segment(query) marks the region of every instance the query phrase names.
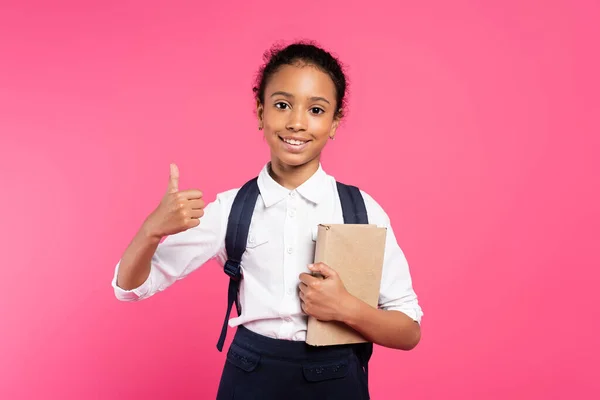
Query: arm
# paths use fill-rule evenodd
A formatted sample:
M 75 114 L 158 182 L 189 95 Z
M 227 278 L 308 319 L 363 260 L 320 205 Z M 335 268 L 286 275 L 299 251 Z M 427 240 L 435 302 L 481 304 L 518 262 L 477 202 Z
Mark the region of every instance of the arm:
M 348 295 L 348 300 L 343 302 L 338 315 L 337 320 L 346 324 L 358 332 L 369 341 L 385 347 L 405 350 L 410 350 L 416 347 L 420 340 L 421 332 L 419 323 L 401 311 L 391 310 L 376 309 L 353 296 Z
M 118 287 L 127 291 L 140 287 L 149 277 L 151 269 L 151 262 L 154 255 L 161 240 L 159 236 L 151 233 L 147 225 L 143 224 L 123 254 L 121 259 L 117 268 L 117 275 L 115 283 Z
M 129 301 L 144 299 L 168 287 L 177 280 L 184 277 L 216 255 L 223 242 L 222 237 L 223 232 L 222 219 L 223 205 L 219 198 L 205 208 L 201 192 L 196 190 L 178 191 L 177 187 L 178 171 L 176 167 L 172 167 L 169 189 L 158 207 L 145 221 L 123 254 L 115 269 L 112 285 L 118 300 Z
M 338 321 L 346 324 L 354 329 L 369 341 L 379 345 L 391 348 L 406 350 L 411 350 L 417 345 L 420 339 L 420 325 L 412 318 L 400 311 L 393 310 L 375 309 L 347 292 L 338 274 L 330 267 L 322 263 L 308 266 L 310 270 L 321 275 L 323 279 L 304 273 L 300 275 L 300 296 L 304 312 L 322 321 Z
M 403 252 L 398 243 L 388 215 L 378 203 L 367 193 L 362 192 L 371 221 L 379 226 L 385 227 L 387 231 L 378 309 L 372 308 L 355 298 L 350 299 L 346 306 L 341 312 L 341 320 L 369 339 L 383 346 L 406 350 L 413 349 L 419 343 L 421 336 L 420 322 L 423 314 L 416 294 L 413 288 L 409 265 Z

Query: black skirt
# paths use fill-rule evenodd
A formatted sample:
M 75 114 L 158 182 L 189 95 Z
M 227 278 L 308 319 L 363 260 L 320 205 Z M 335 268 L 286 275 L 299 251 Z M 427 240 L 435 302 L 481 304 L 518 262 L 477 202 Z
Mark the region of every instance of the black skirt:
M 336 399 L 355 400 L 369 400 L 369 393 L 366 373 L 359 361 L 354 346 L 348 345 L 317 347 L 309 346 L 304 342 L 273 339 L 253 332 L 240 325 L 228 351 L 217 395 L 217 400 L 276 400 L 332 400 Z

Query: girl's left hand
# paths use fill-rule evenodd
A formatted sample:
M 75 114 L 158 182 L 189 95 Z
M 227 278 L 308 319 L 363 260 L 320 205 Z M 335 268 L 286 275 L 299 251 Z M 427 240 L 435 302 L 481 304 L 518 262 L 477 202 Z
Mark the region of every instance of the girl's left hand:
M 319 263 L 309 265 L 309 269 L 313 272 L 321 274 L 323 278 L 313 276 L 307 273 L 300 274 L 300 284 L 299 284 L 302 309 L 306 314 L 314 317 L 322 321 L 342 320 L 344 307 L 348 306 L 352 297 L 347 291 L 337 272 L 330 267 L 323 263 Z

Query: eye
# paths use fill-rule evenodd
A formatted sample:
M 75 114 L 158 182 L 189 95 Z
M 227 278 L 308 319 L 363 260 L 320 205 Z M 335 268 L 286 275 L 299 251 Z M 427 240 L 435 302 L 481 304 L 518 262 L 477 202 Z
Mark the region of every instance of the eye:
M 290 107 L 289 106 L 287 103 L 281 102 L 277 102 L 276 104 L 275 102 L 275 107 L 281 110 L 284 110 Z
M 311 109 L 311 113 L 319 115 L 320 114 L 321 114 L 325 112 L 324 110 L 318 107 L 312 107 Z

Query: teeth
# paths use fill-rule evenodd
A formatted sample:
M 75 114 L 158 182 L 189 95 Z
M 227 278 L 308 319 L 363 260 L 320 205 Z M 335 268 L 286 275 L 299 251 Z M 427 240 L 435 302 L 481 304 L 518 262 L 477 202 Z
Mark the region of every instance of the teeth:
M 296 140 L 288 139 L 284 139 L 285 142 L 289 144 L 296 145 L 301 145 L 305 143 L 305 142 L 300 141 Z

